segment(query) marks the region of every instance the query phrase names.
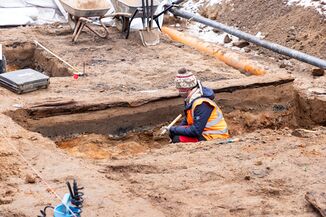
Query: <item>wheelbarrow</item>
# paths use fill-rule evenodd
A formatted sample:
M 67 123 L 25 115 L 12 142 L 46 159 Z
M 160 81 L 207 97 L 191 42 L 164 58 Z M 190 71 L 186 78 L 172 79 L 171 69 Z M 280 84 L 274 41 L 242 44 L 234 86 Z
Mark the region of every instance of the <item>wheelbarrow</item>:
M 107 38 L 109 32 L 108 31 L 107 27 L 103 24 L 102 19 L 105 18 L 106 13 L 111 9 L 110 3 L 106 0 L 60 0 L 61 4 L 68 14 L 68 22 L 70 26 L 73 30 L 73 37 L 71 41 L 76 42 L 80 34 L 84 27 L 87 27 L 91 31 L 98 36 L 102 38 Z M 92 28 L 90 24 L 94 24 L 94 20 L 89 18 L 96 18 L 99 22 L 101 26 L 104 30 L 104 34 L 102 34 Z
M 142 43 L 146 46 L 159 44 L 159 32 L 157 29 L 153 29 L 153 22 L 154 20 L 159 28 L 158 20 L 154 18 L 156 10 L 160 3 L 158 0 L 111 0 L 111 2 L 115 11 L 114 15 L 116 26 L 118 30 L 126 34 L 126 39 L 129 35 L 131 22 L 136 18 L 142 18 L 142 22 L 143 28 L 140 32 Z

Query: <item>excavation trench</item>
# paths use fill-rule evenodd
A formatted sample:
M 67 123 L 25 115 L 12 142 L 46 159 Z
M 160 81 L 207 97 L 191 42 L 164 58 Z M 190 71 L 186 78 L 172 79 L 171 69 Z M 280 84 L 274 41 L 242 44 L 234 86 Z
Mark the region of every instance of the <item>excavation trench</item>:
M 160 127 L 174 119 L 178 114 L 182 113 L 183 101 L 176 94 L 168 97 L 163 95 L 141 102 L 109 102 L 93 103 L 77 102 L 72 100 L 45 102 L 28 106 L 24 108 L 6 113 L 25 128 L 39 133 L 54 140 L 59 148 L 64 149 L 74 156 L 85 157 L 100 159 L 119 157 L 127 157 L 148 152 L 168 144 L 168 136 L 159 137 Z M 309 103 L 303 100 L 293 87 L 293 78 L 286 76 L 268 76 L 221 82 L 207 85 L 213 88 L 216 94 L 217 103 L 221 108 L 228 124 L 231 135 L 239 137 L 243 134 L 260 129 L 268 128 L 277 129 L 285 127 L 295 128 L 304 126 L 306 128 L 320 123 L 312 120 L 309 114 L 314 108 L 304 105 Z M 318 120 L 326 119 L 325 111 L 321 111 Z M 325 102 L 319 105 L 325 107 Z
M 45 51 L 40 48 L 36 47 L 36 45 L 32 43 L 28 42 L 16 42 L 14 43 L 5 45 L 3 51 L 7 61 L 7 72 L 13 71 L 21 69 L 30 68 L 43 73 L 51 77 L 58 77 L 71 76 L 73 73 L 62 63 L 57 59 Z

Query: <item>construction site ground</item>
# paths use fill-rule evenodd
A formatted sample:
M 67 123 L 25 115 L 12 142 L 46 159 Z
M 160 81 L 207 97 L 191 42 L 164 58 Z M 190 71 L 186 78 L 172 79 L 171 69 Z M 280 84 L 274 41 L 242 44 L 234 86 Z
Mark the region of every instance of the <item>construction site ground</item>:
M 82 216 L 190 216 L 194 217 L 213 216 L 298 216 L 307 217 L 319 215 L 305 199 L 305 194 L 310 191 L 323 192 L 326 188 L 326 126 L 326 77 L 311 75 L 313 67 L 295 60 L 290 60 L 251 45 L 252 52 L 228 51 L 251 61 L 267 71 L 265 76 L 248 76 L 220 61 L 181 44 L 172 41 L 162 34 L 160 44 L 152 47 L 142 47 L 138 32 L 132 32 L 128 40 L 112 26 L 108 39 L 101 39 L 87 31 L 81 34 L 76 44 L 71 42 L 71 29 L 66 23 L 40 26 L 7 28 L 0 28 L 0 39 L 10 67 L 26 67 L 37 61 L 37 67 L 52 71 L 49 88 L 25 94 L 18 95 L 4 88 L 0 89 L 0 217 L 23 217 L 36 216 L 43 207 L 61 203 L 52 191 L 62 197 L 67 192 L 65 182 L 74 178 L 84 187 L 85 199 Z M 39 121 L 46 125 L 55 125 L 69 119 L 72 126 L 65 124 L 65 132 L 79 127 L 72 124 L 80 118 L 74 113 L 80 113 L 85 120 L 91 120 L 99 116 L 101 111 L 119 105 L 132 107 L 167 99 L 176 99 L 182 109 L 183 103 L 174 87 L 174 75 L 181 66 L 190 69 L 208 86 L 219 88 L 245 85 L 251 89 L 238 95 L 234 92 L 217 94 L 217 100 L 231 125 L 231 133 L 241 141 L 228 144 L 219 144 L 220 140 L 186 144 L 169 144 L 167 137 L 160 142 L 134 132 L 121 142 L 112 136 L 96 133 L 59 138 L 50 138 L 27 127 Z M 309 35 L 290 40 L 276 42 L 295 48 L 301 43 L 301 51 L 309 52 L 325 60 L 325 19 L 311 9 L 283 9 L 298 16 L 311 14 L 311 25 L 321 27 L 309 29 Z M 74 79 L 69 68 L 34 44 L 35 39 L 86 73 Z M 232 111 L 226 106 L 222 107 L 229 98 L 244 106 L 254 103 L 264 109 L 273 108 L 266 114 L 237 111 L 236 105 Z M 282 109 L 266 103 L 274 100 L 287 101 L 292 103 L 283 120 L 274 120 L 273 114 Z M 224 19 L 226 23 L 247 29 L 249 24 Z M 264 96 L 254 84 L 268 83 L 273 85 L 264 88 Z M 241 10 L 228 11 L 225 6 L 223 16 L 237 13 L 241 21 Z M 71 105 L 68 110 L 56 110 L 56 106 Z M 274 29 L 270 28 L 268 40 L 274 40 Z M 282 28 L 293 29 L 291 23 L 282 23 Z M 187 28 L 182 24 L 177 28 L 187 32 Z M 286 118 L 296 112 L 296 120 Z M 59 119 L 50 119 L 53 115 L 62 115 Z M 32 122 L 26 115 L 36 115 Z M 263 50 L 257 55 L 253 55 L 256 50 Z M 320 47 L 312 52 L 311 46 Z M 264 28 L 269 29 L 266 20 Z M 285 79 L 286 83 L 278 82 Z M 156 119 L 155 115 L 148 118 Z M 52 135 L 50 131 L 44 134 Z

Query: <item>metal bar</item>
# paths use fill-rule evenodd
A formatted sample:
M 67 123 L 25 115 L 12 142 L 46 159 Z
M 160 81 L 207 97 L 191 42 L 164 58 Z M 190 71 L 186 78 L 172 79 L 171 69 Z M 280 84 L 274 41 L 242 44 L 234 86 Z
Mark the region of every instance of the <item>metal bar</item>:
M 86 24 L 86 22 L 81 20 L 77 21 L 80 22 L 80 25 L 76 35 L 74 36 L 72 41 L 75 42 L 77 41 L 77 39 L 82 31 L 84 27 Z
M 102 38 L 107 38 L 107 37 L 109 34 L 109 32 L 105 25 L 103 24 L 102 19 L 101 17 L 99 20 L 101 26 L 104 30 L 105 31 L 104 34 L 102 34 L 99 32 L 95 30 L 89 25 L 86 23 L 85 26 L 91 31 L 98 36 Z M 85 22 L 88 22 L 86 21 L 88 20 L 84 21 Z M 80 19 L 82 19 L 81 17 Z
M 5 72 L 6 70 L 5 71 L 6 66 L 5 59 L 3 57 L 2 48 L 2 44 L 0 44 L 0 74 Z
M 153 8 L 154 10 L 153 5 L 154 4 L 153 0 L 151 0 L 150 11 L 151 15 L 150 24 L 150 29 L 152 29 L 153 21 L 153 17 L 154 12 Z
M 160 31 L 162 31 L 159 23 L 158 19 L 154 19 L 157 26 Z
M 0 61 L 2 61 L 2 55 L 3 57 L 2 48 L 2 44 L 0 44 Z
M 170 4 L 165 5 L 164 10 L 158 14 L 154 16 L 153 20 L 154 19 L 156 19 L 163 14 L 168 11 L 173 7 L 176 6 L 181 3 L 185 1 L 186 0 L 178 0 L 176 1 L 175 1 Z
M 142 15 L 141 20 L 142 18 L 143 29 L 145 29 L 145 2 L 146 1 L 142 0 Z
M 149 11 L 150 7 L 149 9 L 149 0 L 145 0 L 146 6 L 146 12 L 147 26 L 147 31 L 149 31 L 149 17 L 150 19 Z
M 136 9 L 129 22 L 127 30 L 126 39 L 128 39 L 130 31 L 131 26 L 131 22 L 132 22 L 139 10 L 137 9 Z
M 285 47 L 281 45 L 264 40 L 258 38 L 250 34 L 243 32 L 232 27 L 227 26 L 218 22 L 208 19 L 198 15 L 181 10 L 173 8 L 169 10 L 173 15 L 193 20 L 202 24 L 216 28 L 223 31 L 257 45 L 273 51 L 277 53 L 291 57 L 298 60 L 315 66 L 326 70 L 326 61 L 317 57 L 292 49 Z

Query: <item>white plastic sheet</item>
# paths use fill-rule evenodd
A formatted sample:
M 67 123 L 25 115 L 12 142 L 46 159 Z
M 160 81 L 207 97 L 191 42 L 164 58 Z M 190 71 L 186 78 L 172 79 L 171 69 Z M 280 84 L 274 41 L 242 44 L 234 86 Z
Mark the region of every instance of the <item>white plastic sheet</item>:
M 20 8 L 31 7 L 35 7 L 54 8 L 54 9 L 58 7 L 57 6 L 55 2 L 51 0 L 0 0 L 0 8 Z
M 57 22 L 65 22 L 65 18 L 60 11 L 57 4 L 61 4 L 53 0 L 0 0 L 0 26 L 9 26 L 24 25 L 41 24 Z
M 26 4 L 24 0 L 0 0 L 0 8 L 19 8 L 26 7 Z
M 30 4 L 30 6 L 34 6 L 46 8 L 52 8 L 56 9 L 57 7 L 56 3 L 54 1 L 50 0 L 25 0 L 25 1 L 29 7 Z
M 66 22 L 67 18 L 67 14 L 64 10 L 59 0 L 0 0 L 0 26 L 9 26 L 26 25 L 41 24 L 57 22 Z M 139 17 L 132 22 L 131 27 L 133 29 L 143 29 L 142 23 Z M 163 10 L 163 5 L 171 1 L 172 0 L 160 0 L 161 4 L 157 8 L 156 14 Z M 107 18 L 105 23 L 112 25 L 112 18 Z M 163 16 L 159 16 L 159 23 L 161 27 L 163 20 Z M 110 9 L 109 14 L 114 12 L 113 8 Z M 153 28 L 158 27 L 154 21 Z

